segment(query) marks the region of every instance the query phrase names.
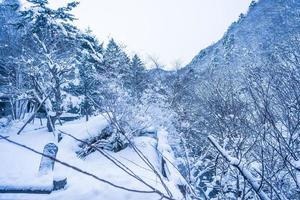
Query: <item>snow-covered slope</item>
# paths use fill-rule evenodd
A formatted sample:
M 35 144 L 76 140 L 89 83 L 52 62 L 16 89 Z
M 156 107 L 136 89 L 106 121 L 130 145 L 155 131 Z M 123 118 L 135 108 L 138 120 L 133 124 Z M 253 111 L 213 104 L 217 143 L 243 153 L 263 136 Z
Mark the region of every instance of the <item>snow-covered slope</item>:
M 75 200 L 92 199 L 121 200 L 160 199 L 159 195 L 154 193 L 150 194 L 130 192 L 116 188 L 73 170 L 60 164 L 56 163 L 54 170 L 54 176 L 59 177 L 67 177 L 68 183 L 65 190 L 57 191 L 53 192 L 49 195 L 43 194 L 0 194 L 0 199 L 66 199 Z M 93 153 L 84 159 L 79 159 L 75 153 L 78 148 L 78 142 L 65 135 L 61 142 L 57 144 L 59 148 L 58 152 L 57 159 L 61 160 L 97 176 L 102 179 L 107 180 L 117 185 L 137 190 L 142 190 L 149 191 L 149 188 L 139 181 L 127 174 L 98 152 Z M 41 157 L 27 150 L 9 143 L 2 139 L 0 142 L 0 158 L 1 162 L 0 169 L 0 178 L 1 184 L 24 185 L 32 184 L 34 186 L 39 186 L 45 182 L 36 178 Z M 20 122 L 12 125 L 12 126 L 0 129 L 0 135 L 9 136 L 9 139 L 29 146 L 41 152 L 45 144 L 51 142 L 55 142 L 52 133 L 48 133 L 45 127 L 40 128 L 39 123 L 31 124 L 19 135 L 15 135 L 17 128 L 23 124 Z M 106 152 L 116 158 L 129 168 L 149 185 L 165 193 L 167 193 L 155 173 L 146 165 L 132 148 L 128 147 L 118 153 Z M 83 139 L 89 136 L 99 133 L 107 124 L 106 120 L 101 116 L 91 118 L 87 123 L 83 119 L 71 122 L 69 122 L 57 128 L 71 134 L 78 138 Z M 143 153 L 159 173 L 161 168 L 160 157 L 157 151 L 158 141 L 152 137 L 134 137 L 133 142 L 138 149 Z M 174 177 L 172 180 L 162 179 L 176 199 L 183 198 L 175 185 L 179 178 Z M 158 148 L 166 155 L 171 153 L 165 150 L 167 147 L 161 140 Z M 162 139 L 166 136 L 167 132 L 162 132 Z M 169 154 L 168 159 L 172 159 Z
M 221 40 L 209 47 L 200 51 L 199 55 L 196 55 L 189 65 L 181 70 L 181 73 L 186 73 L 191 70 L 198 75 L 208 70 L 213 70 L 226 75 L 228 71 L 235 73 L 254 65 L 267 65 L 267 61 L 270 57 L 270 55 L 275 53 L 282 54 L 284 53 L 284 48 L 278 48 L 288 45 L 299 45 L 299 40 L 300 26 L 299 22 L 300 18 L 300 1 L 296 0 L 261 0 L 256 3 L 252 3 L 247 14 L 248 15 L 241 15 L 239 20 L 232 24 Z
M 240 88 L 246 88 L 245 81 L 249 75 L 248 70 L 255 69 L 261 70 L 268 69 L 282 64 L 282 58 L 289 58 L 292 62 L 300 56 L 300 0 L 260 0 L 256 3 L 252 3 L 247 14 L 241 16 L 239 20 L 232 24 L 221 40 L 205 49 L 200 51 L 187 66 L 177 71 L 177 74 L 169 78 L 170 82 L 176 79 L 176 76 L 180 77 L 179 85 L 175 85 L 176 93 L 176 98 L 173 102 L 177 105 L 183 106 L 184 114 L 184 118 L 191 124 L 197 126 L 200 120 L 198 116 L 203 116 L 203 110 L 201 102 L 205 95 L 212 92 L 216 88 L 225 85 L 234 85 Z

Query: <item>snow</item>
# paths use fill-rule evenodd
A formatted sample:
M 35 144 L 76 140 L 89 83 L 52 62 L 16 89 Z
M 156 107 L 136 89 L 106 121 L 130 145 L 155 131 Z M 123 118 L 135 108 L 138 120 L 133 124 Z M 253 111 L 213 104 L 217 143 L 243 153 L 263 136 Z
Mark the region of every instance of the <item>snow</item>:
M 124 199 L 128 200 L 153 199 L 157 200 L 161 197 L 157 194 L 150 194 L 129 192 L 111 186 L 73 170 L 56 162 L 53 173 L 47 177 L 38 177 L 38 168 L 42 157 L 9 143 L 3 139 L 0 142 L 0 185 L 35 188 L 42 187 L 44 188 L 49 187 L 49 182 L 54 175 L 54 179 L 66 177 L 68 182 L 67 187 L 63 190 L 55 191 L 50 194 L 0 194 L 0 199 L 28 199 L 33 200 L 37 199 L 41 200 L 45 199 L 50 200 L 59 199 L 72 200 L 93 199 L 120 200 Z M 46 144 L 50 142 L 54 142 L 58 145 L 58 149 L 57 159 L 64 161 L 83 170 L 93 174 L 102 179 L 108 180 L 114 184 L 137 190 L 150 190 L 147 186 L 127 174 L 98 152 L 96 152 L 88 156 L 83 160 L 78 158 L 75 152 L 78 150 L 78 142 L 66 135 L 59 144 L 56 143 L 52 133 L 48 133 L 46 127 L 40 127 L 38 121 L 34 124 L 29 124 L 19 136 L 15 134 L 23 122 L 14 122 L 11 126 L 0 129 L 0 134 L 4 136 L 9 136 L 9 139 L 29 146 L 41 152 Z M 147 183 L 166 194 L 166 192 L 157 176 L 141 159 L 131 146 L 117 153 L 109 152 L 105 152 L 119 160 Z M 66 123 L 61 126 L 57 125 L 57 129 L 61 130 L 81 139 L 97 135 L 108 123 L 102 115 L 93 117 L 87 122 L 83 119 L 78 120 Z M 137 137 L 132 139 L 135 145 L 147 158 L 158 171 L 160 166 L 159 157 L 156 148 L 159 144 L 165 155 L 169 150 L 163 138 L 159 141 L 150 137 Z M 175 199 L 181 199 L 182 197 L 174 182 L 163 178 L 164 183 L 167 185 Z
M 65 113 L 67 112 L 61 114 L 63 115 L 60 115 L 60 118 L 62 118 L 65 117 L 63 118 L 68 117 L 75 117 L 73 118 L 78 117 L 79 117 L 79 114 L 71 113 Z
M 95 50 L 93 47 L 94 46 L 90 43 L 91 42 L 85 39 L 82 40 L 89 46 L 90 50 L 92 50 L 93 54 L 91 54 L 93 58 L 94 59 L 98 62 L 101 63 L 103 58 L 101 54 L 100 54 L 96 51 Z
M 65 92 L 62 92 L 64 96 L 63 102 L 62 104 L 62 108 L 64 108 L 64 110 L 67 110 L 72 107 L 74 108 L 78 108 L 79 110 L 79 105 L 83 102 L 83 98 L 85 97 L 79 96 L 75 96 Z
M 91 117 L 89 121 L 87 123 L 86 120 L 84 118 L 71 122 L 65 124 L 61 127 L 58 127 L 59 130 L 66 132 L 78 138 L 83 139 L 93 136 L 97 136 L 101 131 L 103 129 L 108 125 L 107 121 L 105 120 L 105 116 L 99 115 L 100 116 Z M 64 143 L 69 142 L 74 143 L 74 141 L 69 139 L 63 141 Z
M 170 181 L 177 185 L 186 185 L 186 181 L 185 180 L 182 176 L 179 171 L 174 164 L 175 162 L 175 157 L 173 154 L 173 152 L 170 145 L 168 143 L 168 133 L 166 130 L 162 129 L 158 131 L 158 144 L 157 148 L 160 153 L 160 157 L 162 157 L 165 159 L 166 163 L 166 171 L 168 171 L 169 175 L 168 177 Z
M 0 189 L 3 190 L 34 190 L 47 191 L 51 191 L 53 188 L 53 174 L 51 173 L 46 175 L 39 177 L 36 175 L 31 177 L 27 176 L 21 178 L 15 174 L 12 177 L 10 173 L 10 177 L 0 178 Z M 0 197 L 1 199 L 1 194 Z
M 41 156 L 35 154 L 31 154 L 25 151 L 21 148 L 7 142 L 2 139 L 0 142 L 0 158 L 1 162 L 0 169 L 1 172 L 0 177 L 0 189 L 7 188 L 5 189 L 14 188 L 26 188 L 28 189 L 32 187 L 46 190 L 52 187 L 51 181 L 52 183 L 51 175 L 39 177 L 38 172 Z M 21 122 L 17 122 L 10 127 L 0 129 L 1 135 L 8 136 L 15 141 L 22 143 L 26 136 L 26 145 L 33 146 L 41 151 L 42 151 L 45 145 L 50 142 L 53 142 L 53 137 L 44 130 L 38 132 L 41 132 L 37 135 L 34 130 L 37 126 L 31 125 L 31 129 L 34 129 L 29 131 L 26 127 L 23 133 L 19 136 L 16 135 L 17 130 L 22 124 Z M 29 185 L 31 187 L 26 187 Z
M 295 168 L 300 169 L 300 160 L 296 161 L 293 162 L 293 163 L 295 167 Z
M 0 127 L 3 126 L 7 126 L 9 122 L 8 118 L 0 118 Z

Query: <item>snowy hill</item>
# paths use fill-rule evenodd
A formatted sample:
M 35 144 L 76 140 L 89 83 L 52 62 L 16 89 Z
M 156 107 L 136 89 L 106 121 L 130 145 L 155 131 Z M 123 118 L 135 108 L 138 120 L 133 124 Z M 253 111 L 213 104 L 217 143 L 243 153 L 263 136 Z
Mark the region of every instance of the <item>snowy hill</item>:
M 172 82 L 179 76 L 180 80 L 176 87 L 175 105 L 184 105 L 185 113 L 185 118 L 189 118 L 188 122 L 194 122 L 196 120 L 195 115 L 203 115 L 204 111 L 202 101 L 204 97 L 218 87 L 225 87 L 231 85 L 241 89 L 247 87 L 245 80 L 249 80 L 250 74 L 256 74 L 280 66 L 289 67 L 293 63 L 292 65 L 297 65 L 300 50 L 299 46 L 300 42 L 300 26 L 299 22 L 300 18 L 300 1 L 296 0 L 259 0 L 261 1 L 251 3 L 248 13 L 240 16 L 240 19 L 232 24 L 222 38 L 214 44 L 200 51 L 187 66 L 177 71 L 177 75 L 169 76 L 169 81 Z M 164 76 L 168 76 L 166 72 Z
M 284 47 L 291 44 L 298 45 L 296 38 L 299 34 L 300 26 L 299 22 L 300 18 L 300 2 L 296 0 L 261 0 L 256 3 L 252 3 L 247 14 L 245 15 L 241 15 L 239 20 L 232 24 L 221 40 L 206 49 L 200 51 L 186 68 L 181 69 L 182 73 L 192 70 L 197 73 L 201 73 L 208 70 L 215 70 L 226 74 L 227 71 L 237 72 L 252 65 L 265 65 L 269 55 L 273 53 L 284 54 L 284 49 L 278 47 Z
M 293 141 L 286 145 L 286 149 L 294 145 L 293 151 L 298 158 L 299 148 L 298 143 L 299 139 L 295 139 L 299 134 L 299 103 L 300 73 L 299 69 L 300 45 L 300 0 L 261 0 L 256 3 L 252 3 L 246 15 L 241 15 L 239 20 L 231 25 L 221 40 L 203 50 L 185 67 L 177 71 L 177 74 L 170 78 L 170 82 L 179 79 L 173 86 L 172 107 L 177 112 L 179 120 L 178 127 L 186 141 L 181 143 L 182 149 L 188 149 L 186 155 L 181 155 L 189 169 L 181 171 L 191 178 L 202 197 L 210 199 L 244 199 L 247 195 L 241 189 L 241 176 L 235 169 L 229 170 L 230 162 L 225 158 L 219 163 L 219 152 L 214 145 L 206 138 L 213 135 L 224 148 L 228 150 L 229 154 L 238 158 L 245 169 L 250 169 L 251 173 L 256 175 L 256 179 L 261 181 L 265 186 L 262 190 L 266 191 L 271 199 L 299 199 L 298 186 L 299 177 L 297 165 L 292 165 L 292 171 L 288 172 L 290 178 L 281 177 L 289 169 L 288 162 L 295 163 L 293 159 L 287 161 L 283 159 L 289 150 L 281 151 L 285 141 Z M 257 155 L 257 151 L 268 154 L 262 157 Z M 269 191 L 276 191 L 280 196 L 275 197 Z M 274 188 L 269 189 L 270 183 L 274 183 Z M 257 199 L 255 192 L 250 198 Z M 195 156 L 189 160 L 187 154 Z M 275 168 L 280 171 L 273 175 Z M 294 182 L 290 181 L 292 177 L 296 177 Z M 274 140 L 279 135 L 282 139 Z M 280 197 L 282 192 L 287 196 Z M 280 170 L 283 165 L 285 170 Z M 242 175 L 244 181 L 246 176 Z M 265 178 L 269 180 L 264 183 Z

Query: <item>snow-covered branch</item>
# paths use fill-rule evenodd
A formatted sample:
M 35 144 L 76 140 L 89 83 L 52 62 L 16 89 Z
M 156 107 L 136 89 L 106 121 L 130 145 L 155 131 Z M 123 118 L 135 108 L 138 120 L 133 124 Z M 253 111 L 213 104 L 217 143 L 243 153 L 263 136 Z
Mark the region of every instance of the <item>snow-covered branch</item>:
M 260 185 L 256 180 L 256 178 L 252 175 L 250 171 L 243 166 L 240 160 L 234 157 L 230 156 L 229 152 L 222 148 L 212 136 L 208 136 L 208 138 L 211 143 L 216 149 L 230 164 L 232 166 L 238 169 L 241 174 L 248 182 L 251 186 L 252 188 L 257 194 L 260 198 L 262 200 L 270 200 L 270 199 L 265 192 L 260 189 Z

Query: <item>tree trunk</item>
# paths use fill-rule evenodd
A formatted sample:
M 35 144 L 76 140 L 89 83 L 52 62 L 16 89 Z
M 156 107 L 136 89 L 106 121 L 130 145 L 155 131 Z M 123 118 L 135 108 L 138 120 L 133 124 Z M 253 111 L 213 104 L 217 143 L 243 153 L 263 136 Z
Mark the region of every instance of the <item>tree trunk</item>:
M 86 121 L 90 120 L 89 119 L 88 113 L 86 111 Z
M 88 104 L 87 91 L 86 87 L 84 91 L 85 97 L 84 107 L 86 119 L 87 122 L 89 120 L 89 116 L 88 109 L 89 111 Z
M 47 126 L 48 132 L 53 132 L 55 129 L 55 123 L 58 118 L 56 117 L 58 116 L 48 116 L 47 119 Z

